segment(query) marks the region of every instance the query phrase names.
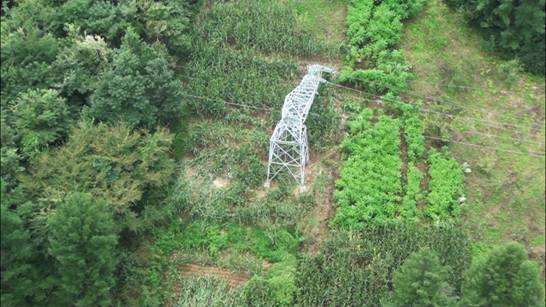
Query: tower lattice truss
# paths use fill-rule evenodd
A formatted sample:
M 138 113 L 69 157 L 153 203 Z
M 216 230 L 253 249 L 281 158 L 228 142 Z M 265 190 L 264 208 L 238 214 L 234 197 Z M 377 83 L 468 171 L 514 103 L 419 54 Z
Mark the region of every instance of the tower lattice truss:
M 323 73 L 335 74 L 335 70 L 331 68 L 316 64 L 308 66 L 307 73 L 297 87 L 286 96 L 282 110 L 282 118 L 277 124 L 270 140 L 268 165 L 266 187 L 280 173 L 284 171 L 288 172 L 291 176 L 299 182 L 301 187 L 305 187 L 305 166 L 309 161 L 309 151 L 307 135 L 307 130 L 305 123 L 308 114 L 321 83 L 327 81 L 321 77 Z

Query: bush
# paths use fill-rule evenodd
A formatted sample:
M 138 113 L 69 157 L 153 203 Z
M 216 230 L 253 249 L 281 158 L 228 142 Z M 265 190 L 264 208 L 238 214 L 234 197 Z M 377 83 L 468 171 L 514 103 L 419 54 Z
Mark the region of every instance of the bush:
M 282 262 L 276 263 L 271 266 L 265 276 L 261 276 L 257 275 L 252 278 L 244 288 L 242 294 L 243 300 L 250 306 L 293 306 L 293 299 L 296 289 L 294 278 L 296 273 L 296 261 L 295 257 L 290 255 L 285 258 Z
M 16 100 L 16 104 L 13 108 L 13 114 L 15 118 L 14 123 L 21 137 L 20 143 L 22 152 L 28 156 L 33 156 L 51 144 L 58 141 L 66 136 L 70 122 L 70 115 L 65 101 L 55 90 L 31 90 L 21 94 Z
M 466 274 L 463 292 L 463 304 L 471 306 L 490 306 L 494 305 L 517 306 L 544 306 L 544 285 L 541 281 L 540 272 L 540 267 L 536 262 L 529 261 L 524 247 L 516 243 L 511 243 L 495 248 L 488 254 L 481 258 L 474 259 L 470 268 Z
M 180 83 L 175 77 L 162 51 L 141 41 L 133 31 L 129 30 L 124 37 L 122 45 L 114 54 L 111 69 L 105 72 L 97 85 L 97 89 L 91 97 L 91 106 L 89 114 L 99 120 L 114 122 L 122 120 L 133 126 L 143 126 L 152 128 L 161 123 L 167 123 L 180 115 L 182 106 L 181 87 Z
M 413 77 L 409 65 L 406 64 L 400 51 L 395 49 L 400 40 L 402 28 L 401 19 L 410 17 L 417 13 L 425 2 L 421 0 L 395 1 L 383 1 L 377 2 L 367 0 L 363 1 L 349 1 L 347 19 L 348 29 L 347 34 L 350 45 L 350 51 L 339 77 L 339 81 L 353 84 L 371 92 L 381 94 L 391 91 L 397 93 L 407 88 L 407 81 Z
M 99 305 L 103 306 L 111 304 L 110 292 L 115 283 L 114 271 L 117 264 L 116 249 L 117 243 L 116 226 L 113 219 L 113 210 L 102 200 L 96 199 L 89 194 L 81 193 L 71 193 L 48 218 L 49 240 L 49 253 L 55 258 L 59 279 L 59 289 L 57 294 L 59 298 L 59 303 L 72 304 L 79 306 Z
M 394 289 L 393 302 L 395 306 L 447 306 L 454 305 L 454 299 L 451 295 L 451 288 L 447 282 L 447 273 L 441 264 L 436 254 L 428 249 L 413 253 L 407 258 L 404 263 L 395 273 L 393 279 L 393 285 Z
M 403 120 L 404 130 L 404 134 L 405 138 L 408 148 L 408 157 L 409 161 L 417 162 L 418 160 L 422 158 L 425 152 L 425 136 L 424 138 L 425 126 L 423 120 L 420 115 L 413 112 L 406 112 Z
M 163 192 L 162 188 L 169 184 L 174 165 L 168 154 L 172 138 L 164 129 L 151 134 L 141 131 L 134 132 L 123 123 L 115 127 L 110 127 L 104 124 L 94 125 L 88 122 L 82 122 L 70 132 L 68 143 L 58 149 L 42 155 L 31 161 L 30 177 L 25 179 L 25 186 L 27 190 L 47 204 L 54 205 L 73 191 L 83 191 L 106 200 L 116 213 L 122 226 L 136 229 L 152 222 L 138 218 L 146 210 L 160 210 L 165 211 L 161 199 L 154 199 Z M 147 204 L 146 199 L 155 200 Z

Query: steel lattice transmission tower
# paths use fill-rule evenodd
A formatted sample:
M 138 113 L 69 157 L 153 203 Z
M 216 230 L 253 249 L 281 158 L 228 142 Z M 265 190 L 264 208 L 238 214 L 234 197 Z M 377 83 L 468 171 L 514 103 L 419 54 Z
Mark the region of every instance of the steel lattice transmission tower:
M 282 110 L 282 118 L 277 124 L 270 140 L 266 187 L 269 187 L 271 180 L 277 176 L 281 171 L 286 170 L 299 182 L 302 189 L 305 185 L 305 166 L 309 161 L 309 152 L 307 136 L 307 129 L 305 125 L 305 121 L 319 88 L 320 83 L 327 81 L 321 77 L 323 73 L 335 74 L 335 70 L 331 68 L 315 64 L 308 66 L 308 71 L 298 86 L 291 92 L 285 98 Z

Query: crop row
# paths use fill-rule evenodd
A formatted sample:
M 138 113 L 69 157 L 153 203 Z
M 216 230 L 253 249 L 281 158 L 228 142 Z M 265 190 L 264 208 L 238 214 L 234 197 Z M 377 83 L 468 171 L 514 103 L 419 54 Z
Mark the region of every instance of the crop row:
M 345 60 L 345 64 L 340 76 L 341 82 L 347 82 L 377 93 L 393 92 L 398 93 L 407 88 L 407 80 L 412 77 L 409 66 L 405 63 L 402 53 L 396 47 L 400 40 L 402 29 L 401 20 L 412 16 L 418 12 L 424 4 L 424 0 L 383 1 L 378 4 L 372 0 L 353 0 L 349 2 L 347 19 L 348 27 L 347 34 L 350 46 L 350 52 Z
M 348 158 L 343 165 L 340 172 L 340 178 L 336 183 L 336 199 L 339 206 L 333 223 L 343 228 L 359 228 L 370 222 L 381 222 L 395 217 L 397 213 L 397 204 L 400 199 L 402 186 L 401 179 L 401 161 L 399 153 L 400 139 L 399 135 L 400 123 L 397 119 L 384 115 L 379 116 L 376 123 L 372 123 L 373 111 L 366 108 L 355 120 L 350 123 L 351 134 L 344 142 L 343 147 L 348 154 Z

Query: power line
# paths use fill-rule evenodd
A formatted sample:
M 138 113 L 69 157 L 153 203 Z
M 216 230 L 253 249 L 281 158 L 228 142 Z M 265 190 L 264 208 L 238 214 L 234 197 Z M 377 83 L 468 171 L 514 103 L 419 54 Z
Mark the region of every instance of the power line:
M 510 150 L 502 149 L 495 147 L 488 146 L 472 143 L 462 142 L 460 141 L 450 140 L 442 138 L 425 135 L 424 137 L 429 139 L 445 141 L 446 142 L 452 142 L 470 146 L 485 148 L 512 153 L 516 154 L 533 156 L 536 157 L 540 157 L 544 158 L 545 154 L 546 153 L 529 151 L 528 153 L 519 152 Z
M 441 85 L 447 87 L 452 87 L 470 89 L 477 90 L 477 91 L 485 89 L 483 87 L 469 86 L 462 85 L 448 84 L 444 84 L 446 85 Z M 418 80 L 414 80 L 410 82 L 412 83 L 423 84 L 430 84 L 430 81 Z M 440 80 L 440 82 L 445 82 L 445 80 Z
M 479 108 L 472 108 L 468 106 L 463 106 L 452 101 L 444 100 L 428 96 L 422 96 L 411 93 L 404 93 L 404 94 L 427 101 L 441 102 L 453 105 L 458 108 L 463 109 L 476 111 L 483 115 L 483 109 Z M 338 84 L 330 82 L 328 83 L 338 87 L 346 89 L 363 94 L 375 97 L 379 97 L 374 94 Z M 499 124 L 516 128 L 525 129 L 526 127 L 504 122 L 499 122 L 481 118 L 481 120 L 492 124 Z M 524 120 L 530 118 L 520 117 L 514 117 L 514 119 Z M 509 130 L 508 128 L 502 127 L 497 127 L 497 128 Z
M 492 120 L 483 119 L 479 119 L 483 122 L 490 123 L 488 124 L 484 124 L 484 125 L 492 127 L 509 131 L 510 131 L 514 130 L 503 126 L 510 126 L 514 128 L 526 129 L 527 127 L 517 125 L 504 122 L 490 121 Z M 331 82 L 327 82 L 333 85 L 338 87 L 347 89 L 366 95 L 373 97 L 377 100 L 379 96 L 371 93 L 359 90 L 349 87 L 337 84 Z M 476 118 L 465 117 L 468 119 L 471 120 L 476 120 Z M 464 107 L 459 105 L 456 106 L 464 110 Z M 415 96 L 422 99 L 424 97 L 413 95 Z M 380 99 L 385 100 L 385 96 Z M 435 98 L 427 97 L 431 100 Z M 447 113 L 442 113 L 446 115 L 447 115 Z M 440 101 L 441 100 L 437 100 L 436 102 Z M 465 116 L 458 116 L 460 117 L 464 117 Z M 498 124 L 499 125 L 494 125 L 494 124 Z M 454 115 L 448 114 L 452 116 Z M 454 104 L 456 103 L 451 103 Z
M 510 152 L 521 154 L 526 154 L 520 152 L 508 150 L 504 150 L 499 148 L 486 146 L 472 143 L 469 143 L 457 141 L 452 141 L 454 142 L 464 144 L 469 144 L 472 146 L 484 147 L 495 148 L 501 151 L 505 151 Z M 500 139 L 500 136 L 498 135 L 483 133 L 478 131 L 466 129 L 466 131 L 491 137 L 495 137 Z M 533 144 L 534 145 L 542 146 L 545 144 L 532 142 L 531 140 L 523 140 L 519 138 L 513 138 L 523 143 L 524 142 L 531 143 L 527 145 L 529 145 Z M 375 103 L 378 101 L 367 98 L 363 97 L 359 97 L 360 99 Z M 445 113 L 437 112 L 435 113 L 438 113 L 443 114 L 454 118 L 453 115 Z M 541 153 L 535 152 L 530 152 L 532 153 L 540 156 Z M 441 139 L 444 141 L 449 142 L 449 140 L 445 139 Z M 426 112 L 428 111 L 423 109 L 422 111 Z M 367 95 L 368 93 L 363 92 Z M 384 100 L 380 100 L 381 102 Z
M 485 148 L 493 149 L 506 152 L 523 155 L 529 155 L 537 157 L 544 157 L 544 153 L 529 151 L 529 154 L 524 153 L 515 151 L 502 149 L 495 147 L 488 146 L 458 141 L 445 139 L 431 136 L 424 136 L 425 138 L 445 141 L 446 142 L 452 142 L 470 146 Z M 220 98 L 213 98 L 182 93 L 181 95 L 184 96 L 203 100 L 214 101 L 220 101 L 228 105 L 232 105 L 237 106 L 250 108 L 260 110 L 271 111 L 275 109 L 267 107 L 258 107 L 246 104 L 235 103 L 224 100 Z M 358 97 L 361 99 L 366 100 L 372 102 L 377 102 L 377 100 L 368 99 L 364 97 Z M 369 93 L 350 88 L 348 88 L 365 94 L 374 95 Z M 445 113 L 437 112 L 452 117 L 454 115 Z M 330 82 L 329 83 L 337 86 L 344 87 Z M 470 132 L 474 132 L 479 134 L 479 132 L 470 130 Z M 517 140 L 522 141 L 521 139 L 516 138 Z M 421 110 L 426 111 L 427 110 Z

